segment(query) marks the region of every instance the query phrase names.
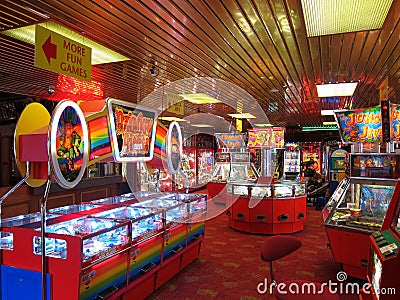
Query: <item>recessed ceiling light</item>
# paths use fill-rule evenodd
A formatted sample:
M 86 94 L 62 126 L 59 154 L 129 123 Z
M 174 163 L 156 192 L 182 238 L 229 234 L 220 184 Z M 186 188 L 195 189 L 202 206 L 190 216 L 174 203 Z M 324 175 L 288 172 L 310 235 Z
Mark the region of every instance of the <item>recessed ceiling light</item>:
M 3 31 L 0 33 L 9 36 L 33 45 L 35 44 L 35 32 L 36 26 L 42 26 L 49 30 L 50 30 L 70 39 L 79 43 L 92 49 L 92 65 L 123 61 L 129 60 L 130 59 L 114 51 L 91 40 L 89 38 L 69 29 L 58 24 L 53 22 L 46 22 L 35 25 L 32 25 Z
M 392 4 L 393 0 L 369 0 L 363 1 L 341 0 L 301 0 L 306 27 L 307 35 L 309 37 L 319 36 L 342 33 L 373 30 L 382 28 L 383 23 Z
M 187 120 L 176 117 L 170 117 L 166 116 L 164 117 L 158 117 L 159 120 L 170 121 L 185 122 L 187 122 Z
M 183 97 L 183 99 L 195 104 L 201 104 L 218 103 L 221 101 L 212 97 L 207 94 L 203 93 L 196 93 L 194 94 L 181 94 L 179 95 Z
M 252 124 L 253 126 L 258 127 L 273 127 L 273 125 L 268 123 L 259 123 L 257 124 Z
M 252 119 L 256 118 L 255 116 L 249 113 L 238 113 L 234 114 L 229 114 L 227 115 L 237 119 Z
M 325 126 L 335 126 L 338 124 L 334 121 L 324 121 L 323 124 Z
M 318 96 L 319 98 L 330 97 L 349 96 L 352 96 L 358 84 L 358 82 L 352 82 L 348 83 L 326 84 L 316 85 L 317 89 Z
M 321 115 L 324 116 L 334 116 L 335 114 L 334 115 L 334 110 L 321 110 Z
M 205 128 L 213 128 L 214 126 L 207 124 L 192 124 L 190 125 L 194 127 Z

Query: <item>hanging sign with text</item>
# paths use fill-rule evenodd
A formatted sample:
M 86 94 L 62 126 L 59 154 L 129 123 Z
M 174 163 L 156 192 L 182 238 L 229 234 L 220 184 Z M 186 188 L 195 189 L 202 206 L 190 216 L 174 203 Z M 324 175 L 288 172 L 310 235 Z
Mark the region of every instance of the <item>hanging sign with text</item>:
M 109 98 L 106 100 L 110 122 L 110 135 L 112 138 L 113 151 L 115 162 L 129 162 L 150 161 L 153 157 L 157 120 L 157 113 L 155 110 L 137 105 L 129 102 Z
M 92 49 L 88 47 L 43 27 L 39 25 L 36 25 L 35 36 L 35 66 L 44 69 L 76 78 L 91 82 L 91 59 Z
M 335 116 L 336 120 L 339 125 L 339 129 L 342 139 L 343 143 L 350 143 L 357 142 L 368 143 L 382 142 L 382 122 L 381 109 L 380 105 L 375 107 L 344 111 L 335 111 Z
M 268 127 L 270 128 L 265 128 L 255 129 L 257 130 L 252 129 L 248 130 L 248 142 L 247 146 L 250 148 L 260 148 L 271 149 L 272 145 L 271 146 L 272 140 L 272 128 Z

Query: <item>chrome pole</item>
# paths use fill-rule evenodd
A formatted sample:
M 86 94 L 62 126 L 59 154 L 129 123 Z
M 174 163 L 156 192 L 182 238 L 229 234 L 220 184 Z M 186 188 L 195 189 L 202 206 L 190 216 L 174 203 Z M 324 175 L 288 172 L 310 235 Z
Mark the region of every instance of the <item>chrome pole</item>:
M 42 262 L 42 299 L 45 300 L 47 295 L 46 290 L 47 284 L 46 280 L 47 270 L 47 265 L 45 249 L 46 244 L 45 240 L 46 220 L 46 208 L 47 200 L 51 184 L 51 180 L 50 175 L 51 173 L 49 169 L 49 175 L 47 180 L 43 198 L 41 202 L 41 252 L 42 258 L 41 256 Z
M 26 173 L 25 177 L 20 180 L 19 182 L 3 195 L 0 199 L 0 228 L 1 226 L 2 205 L 3 201 L 11 194 L 28 179 L 30 175 L 29 172 L 29 162 L 26 162 Z

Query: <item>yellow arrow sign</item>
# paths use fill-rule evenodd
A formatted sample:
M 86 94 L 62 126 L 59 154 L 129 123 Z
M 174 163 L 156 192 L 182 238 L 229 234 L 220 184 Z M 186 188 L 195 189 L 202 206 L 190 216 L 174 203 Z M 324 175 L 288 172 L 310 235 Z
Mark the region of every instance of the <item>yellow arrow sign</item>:
M 77 42 L 45 28 L 39 25 L 36 25 L 35 36 L 35 66 L 44 69 L 69 76 L 91 82 L 91 48 Z

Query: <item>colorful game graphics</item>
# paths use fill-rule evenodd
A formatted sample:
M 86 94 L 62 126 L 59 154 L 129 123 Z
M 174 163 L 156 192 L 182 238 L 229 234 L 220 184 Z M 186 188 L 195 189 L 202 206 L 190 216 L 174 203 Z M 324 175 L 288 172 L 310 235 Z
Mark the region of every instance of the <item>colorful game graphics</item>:
M 85 170 L 88 157 L 89 141 L 87 125 L 83 113 L 80 108 L 76 103 L 69 101 L 62 101 L 55 108 L 52 116 L 50 130 L 50 155 L 52 166 L 57 181 L 63 188 L 71 188 L 77 185 L 83 177 Z
M 156 135 L 156 124 L 157 112 L 153 110 L 130 103 L 119 100 L 108 98 L 107 101 L 107 105 L 109 116 L 112 141 L 115 162 L 131 162 L 148 161 L 152 159 L 153 155 L 155 135 Z

